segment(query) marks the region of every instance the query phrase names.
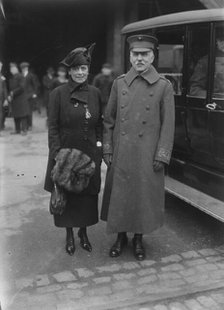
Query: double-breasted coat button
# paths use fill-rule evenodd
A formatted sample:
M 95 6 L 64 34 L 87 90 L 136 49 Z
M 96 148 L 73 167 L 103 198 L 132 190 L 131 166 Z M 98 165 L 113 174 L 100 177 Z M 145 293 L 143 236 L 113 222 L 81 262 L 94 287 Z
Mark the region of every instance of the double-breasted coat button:
M 142 124 L 146 124 L 147 122 L 148 121 L 144 120 L 143 119 Z
M 143 136 L 143 132 L 140 132 L 139 135 L 139 137 L 142 137 Z
M 120 133 L 124 136 L 126 133 L 124 132 Z
M 155 94 L 152 92 L 150 92 L 149 96 L 153 96 Z
M 124 122 L 125 120 L 125 118 L 123 118 L 122 117 L 121 122 Z
M 146 106 L 146 110 L 149 111 L 150 110 L 150 106 Z
M 127 92 L 128 91 L 124 90 L 122 92 L 123 95 L 127 94 Z
M 125 106 L 126 105 L 121 105 L 122 110 Z

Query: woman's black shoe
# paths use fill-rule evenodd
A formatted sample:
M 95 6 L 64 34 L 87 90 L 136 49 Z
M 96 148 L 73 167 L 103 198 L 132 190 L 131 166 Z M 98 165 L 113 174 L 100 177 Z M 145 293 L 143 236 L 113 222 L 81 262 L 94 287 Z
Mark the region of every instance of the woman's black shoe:
M 66 251 L 70 256 L 74 255 L 75 251 L 75 249 L 74 238 L 70 237 L 71 238 L 67 238 L 66 243 Z
M 74 237 L 72 228 L 66 228 L 66 235 L 67 233 L 66 240 L 66 251 L 70 256 L 74 255 L 75 252 L 75 248 Z
M 82 229 L 82 227 L 78 232 L 78 236 L 80 239 L 80 244 L 83 249 L 89 252 L 92 252 L 92 247 L 88 239 L 87 232 L 86 234 L 86 229 Z
M 135 258 L 139 261 L 143 261 L 145 259 L 145 255 L 146 256 L 144 247 L 142 243 L 142 235 L 140 234 L 136 234 L 133 239 L 132 241 L 133 243 L 133 251 Z
M 111 248 L 109 253 L 110 257 L 114 258 L 119 257 L 122 253 L 123 250 L 126 245 L 127 247 L 128 241 L 128 239 L 126 233 L 119 233 L 116 241 L 112 247 Z

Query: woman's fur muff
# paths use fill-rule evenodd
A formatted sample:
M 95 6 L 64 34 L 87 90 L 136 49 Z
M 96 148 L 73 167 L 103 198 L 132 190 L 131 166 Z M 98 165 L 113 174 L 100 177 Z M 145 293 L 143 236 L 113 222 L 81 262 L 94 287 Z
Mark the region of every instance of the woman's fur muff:
M 64 189 L 70 192 L 80 193 L 86 188 L 87 188 L 91 177 L 95 171 L 95 163 L 90 157 L 79 150 L 75 149 L 69 149 L 61 149 L 56 157 L 56 163 L 52 171 L 52 180 L 58 185 Z

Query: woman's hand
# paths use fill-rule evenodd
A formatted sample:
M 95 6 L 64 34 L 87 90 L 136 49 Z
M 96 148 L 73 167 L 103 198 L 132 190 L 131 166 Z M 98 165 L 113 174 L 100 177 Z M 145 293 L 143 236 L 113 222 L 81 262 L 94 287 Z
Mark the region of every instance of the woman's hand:
M 153 164 L 153 168 L 154 172 L 157 172 L 163 169 L 164 167 L 164 163 L 160 161 L 156 160 L 154 160 Z
M 113 156 L 112 154 L 104 154 L 103 157 L 104 161 L 108 168 L 110 167 L 112 162 Z

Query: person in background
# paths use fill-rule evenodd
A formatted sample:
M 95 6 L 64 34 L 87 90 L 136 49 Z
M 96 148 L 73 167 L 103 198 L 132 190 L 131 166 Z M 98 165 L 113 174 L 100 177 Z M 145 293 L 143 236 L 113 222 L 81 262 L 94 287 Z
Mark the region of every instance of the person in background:
M 20 64 L 21 72 L 22 70 L 22 75 L 24 79 L 24 88 L 25 94 L 29 104 L 29 109 L 27 119 L 28 130 L 32 131 L 33 121 L 33 107 L 36 103 L 39 87 L 39 81 L 38 83 L 37 78 L 31 71 L 30 73 L 29 66 L 30 66 L 28 62 L 23 62 Z
M 29 104 L 26 93 L 25 92 L 25 79 L 19 71 L 18 67 L 16 63 L 10 63 L 10 69 L 11 77 L 9 81 L 9 89 L 10 93 L 8 99 L 11 105 L 12 115 L 14 117 L 15 125 L 15 131 L 10 134 L 19 134 L 26 135 L 27 133 L 27 116 L 29 112 Z
M 44 106 L 46 107 L 47 115 L 48 117 L 48 109 L 49 99 L 49 95 L 52 89 L 52 85 L 54 80 L 55 74 L 54 68 L 52 67 L 48 67 L 46 74 L 46 76 L 45 74 L 42 81 L 43 87 L 43 94 Z
M 108 169 L 104 192 L 102 208 L 101 219 L 107 222 L 107 233 L 117 233 L 117 239 L 110 251 L 110 257 L 119 257 L 128 242 L 127 232 L 134 234 L 132 242 L 134 255 L 137 260 L 144 260 L 146 255 L 143 243 L 143 234 L 148 234 L 162 226 L 164 219 L 164 173 L 165 165 L 169 163 L 171 155 L 174 137 L 174 119 L 175 115 L 173 89 L 171 83 L 166 79 L 160 76 L 153 65 L 155 52 L 158 42 L 156 38 L 152 36 L 139 34 L 128 37 L 130 55 L 131 69 L 124 75 L 117 78 L 113 85 L 105 113 L 104 121 L 103 156 Z
M 4 128 L 4 122 L 5 116 L 4 107 L 8 105 L 7 98 L 8 97 L 7 92 L 6 80 L 4 76 L 2 74 L 2 70 L 3 64 L 0 60 L 0 135 L 1 137 L 1 132 Z
M 190 95 L 197 97 L 206 98 L 207 93 L 207 89 L 208 67 L 208 55 L 207 55 L 198 60 L 193 73 L 190 79 Z M 224 76 L 223 72 L 224 62 L 224 33 L 223 29 L 218 30 L 216 36 L 216 43 L 215 60 L 215 64 L 214 87 L 214 93 L 220 94 L 222 98 L 224 95 Z
M 112 85 L 114 80 L 112 68 L 111 64 L 107 63 L 104 64 L 103 65 L 101 71 L 102 72 L 97 75 L 96 75 L 93 81 L 93 85 L 98 88 L 101 92 L 102 103 L 103 107 L 103 115 L 109 98 Z
M 33 111 L 35 111 L 36 110 L 40 115 L 41 113 L 41 102 L 40 98 L 41 88 L 41 84 L 39 79 L 37 75 L 31 67 L 29 71 L 32 74 L 35 82 L 36 91 L 37 97 L 33 99 Z
M 52 84 L 52 90 L 64 84 L 68 83 L 67 75 L 67 71 L 66 67 L 65 67 L 61 65 L 60 65 L 57 70 L 57 77 L 54 78 Z

